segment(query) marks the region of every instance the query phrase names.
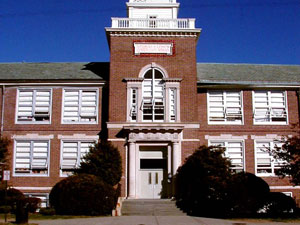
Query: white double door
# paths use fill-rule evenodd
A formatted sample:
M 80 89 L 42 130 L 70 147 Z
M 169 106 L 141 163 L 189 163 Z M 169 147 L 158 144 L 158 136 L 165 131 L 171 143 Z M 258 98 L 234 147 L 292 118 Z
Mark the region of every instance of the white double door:
M 163 176 L 164 172 L 163 169 L 159 169 L 155 170 L 142 170 L 140 171 L 141 181 L 141 198 L 150 199 L 160 199 L 162 194 L 163 186 Z
M 138 174 L 139 172 L 139 183 L 140 191 L 139 197 L 147 199 L 158 199 L 164 197 L 163 191 L 165 188 L 165 179 L 167 167 L 167 148 L 156 146 L 157 147 L 149 146 L 147 147 L 141 147 L 139 153 L 139 160 L 138 165 L 139 169 Z

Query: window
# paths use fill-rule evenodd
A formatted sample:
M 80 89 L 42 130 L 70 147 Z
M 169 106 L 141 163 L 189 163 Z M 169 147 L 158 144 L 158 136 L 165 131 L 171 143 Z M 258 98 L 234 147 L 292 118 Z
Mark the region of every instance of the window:
M 149 26 L 150 28 L 154 28 L 157 27 L 157 23 L 156 22 L 157 16 L 150 15 L 149 18 Z
M 26 174 L 33 175 L 48 175 L 49 155 L 49 141 L 16 141 L 15 144 L 15 158 L 14 171 L 15 175 L 21 174 L 26 175 Z
M 40 89 L 34 90 L 28 90 L 19 89 L 18 92 L 17 115 L 17 122 L 28 123 L 36 122 L 39 123 L 50 123 L 50 119 L 51 99 L 51 90 L 38 90 Z
M 208 94 L 208 120 L 210 124 L 220 124 L 224 123 L 231 124 L 242 124 L 242 120 L 243 116 L 242 111 L 242 92 L 238 91 L 209 91 Z
M 163 79 L 163 75 L 158 69 L 152 68 L 146 72 L 144 76 L 143 87 L 143 98 L 142 107 L 143 117 L 143 121 L 156 122 L 160 122 L 164 121 L 165 117 L 165 109 L 164 92 L 165 87 Z
M 254 124 L 287 124 L 287 112 L 286 95 L 285 91 L 254 91 L 253 93 L 254 119 Z
M 176 97 L 177 99 L 176 92 L 176 88 L 170 88 L 169 94 L 170 96 L 169 95 L 170 107 L 170 113 L 169 111 L 170 120 L 171 122 L 175 122 L 176 120 L 176 116 L 177 112 L 176 114 L 177 108 L 176 110 L 177 105 L 176 104 L 177 102 Z
M 285 161 L 275 159 L 266 151 L 269 149 L 273 149 L 276 147 L 281 147 L 283 143 L 278 142 L 268 141 L 257 141 L 255 146 L 256 150 L 255 149 L 256 159 L 256 174 L 262 176 L 275 176 L 276 169 L 280 169 L 281 165 L 283 165 Z
M 98 92 L 95 90 L 77 90 L 65 89 L 64 92 L 63 115 L 63 122 L 66 123 L 96 123 L 97 119 L 98 107 Z
M 25 197 L 29 197 L 42 199 L 41 200 L 40 208 L 45 208 L 49 206 L 49 194 L 45 193 L 46 194 L 42 193 L 24 193 Z
M 130 115 L 131 121 L 135 122 L 136 120 L 137 122 L 137 114 L 138 108 L 137 97 L 138 89 L 136 88 L 132 88 L 131 91 L 131 98 Z
M 89 147 L 93 145 L 94 141 L 63 141 L 62 144 L 61 168 L 61 174 L 64 175 L 72 175 L 74 170 L 75 169 L 79 167 L 81 160 L 89 151 Z
M 210 145 L 225 147 L 225 157 L 228 157 L 231 161 L 231 170 L 233 170 L 235 172 L 240 172 L 244 171 L 244 149 L 243 142 L 241 141 L 210 141 Z

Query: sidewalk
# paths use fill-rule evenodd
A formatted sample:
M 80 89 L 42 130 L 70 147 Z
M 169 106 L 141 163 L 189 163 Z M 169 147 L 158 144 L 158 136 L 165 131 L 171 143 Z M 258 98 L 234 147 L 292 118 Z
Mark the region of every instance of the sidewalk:
M 291 223 L 269 222 L 259 223 L 231 221 L 225 220 L 206 218 L 199 217 L 179 216 L 123 216 L 119 217 L 104 217 L 90 218 L 76 219 L 42 220 L 32 220 L 28 222 L 35 223 L 41 225 L 284 225 L 289 224 L 296 225 L 300 225 L 300 223 Z

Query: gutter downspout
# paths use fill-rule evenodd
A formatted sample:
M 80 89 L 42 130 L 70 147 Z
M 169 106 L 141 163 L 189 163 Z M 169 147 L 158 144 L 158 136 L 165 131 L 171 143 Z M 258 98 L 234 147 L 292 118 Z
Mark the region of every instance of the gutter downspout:
M 3 125 L 4 121 L 4 112 L 5 96 L 5 85 L 3 85 L 2 88 L 2 103 L 1 118 L 1 130 L 0 137 L 1 137 L 3 136 L 4 124 Z

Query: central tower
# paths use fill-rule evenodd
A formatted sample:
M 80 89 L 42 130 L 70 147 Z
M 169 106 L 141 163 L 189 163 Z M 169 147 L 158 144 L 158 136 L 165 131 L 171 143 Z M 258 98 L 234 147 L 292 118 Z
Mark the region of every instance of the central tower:
M 111 55 L 110 64 L 109 93 L 109 120 L 107 124 L 109 140 L 118 146 L 123 158 L 122 196 L 133 198 L 163 198 L 172 196 L 172 177 L 176 172 L 181 163 L 185 149 L 193 149 L 199 144 L 192 141 L 184 142 L 184 139 L 192 140 L 193 137 L 189 136 L 191 130 L 199 129 L 199 123 L 197 113 L 197 82 L 196 59 L 196 46 L 201 30 L 195 28 L 195 19 L 177 19 L 179 4 L 174 0 L 129 0 L 127 4 L 128 18 L 112 18 L 112 26 L 106 30 Z

